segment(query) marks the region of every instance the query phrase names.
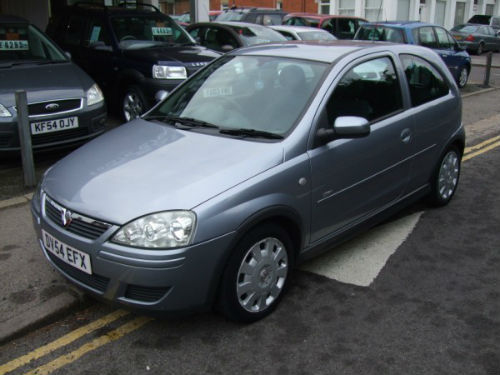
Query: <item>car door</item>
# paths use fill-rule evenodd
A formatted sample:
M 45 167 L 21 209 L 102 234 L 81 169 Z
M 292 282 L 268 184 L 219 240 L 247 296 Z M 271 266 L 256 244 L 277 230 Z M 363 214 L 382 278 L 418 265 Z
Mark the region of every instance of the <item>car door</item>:
M 81 49 L 81 55 L 80 59 L 82 68 L 97 81 L 103 90 L 108 91 L 114 87 L 115 79 L 114 71 L 113 67 L 116 59 L 113 43 L 110 31 L 105 19 L 100 17 L 94 17 L 89 19 L 83 34 Z
M 413 139 L 412 134 L 413 120 L 405 115 L 400 82 L 394 59 L 386 54 L 349 65 L 325 98 L 321 106 L 315 130 L 323 128 L 330 129 L 337 118 L 344 116 L 357 116 L 365 118 L 370 121 L 370 134 L 361 138 L 336 138 L 326 143 L 318 141 L 309 151 L 312 174 L 312 197 L 311 242 L 317 241 L 348 228 L 397 201 L 405 189 L 410 169 L 410 158 L 413 148 Z

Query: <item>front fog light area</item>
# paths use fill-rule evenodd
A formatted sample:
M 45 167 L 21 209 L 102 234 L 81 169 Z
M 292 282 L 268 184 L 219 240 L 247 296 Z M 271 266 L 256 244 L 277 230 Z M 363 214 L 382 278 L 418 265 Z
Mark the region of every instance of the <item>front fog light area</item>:
M 146 248 L 173 248 L 183 246 L 190 244 L 194 231 L 196 218 L 193 212 L 187 211 L 170 211 L 150 215 L 140 218 L 122 227 L 115 235 L 112 240 L 113 242 L 130 246 Z

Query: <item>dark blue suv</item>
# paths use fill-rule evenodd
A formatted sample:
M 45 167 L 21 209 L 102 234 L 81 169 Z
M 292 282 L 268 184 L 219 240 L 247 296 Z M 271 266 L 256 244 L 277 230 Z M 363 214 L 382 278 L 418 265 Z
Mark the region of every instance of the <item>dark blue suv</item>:
M 128 3 L 122 3 L 118 6 L 108 7 L 97 4 L 79 3 L 68 7 L 52 18 L 46 32 L 66 51 L 70 52 L 73 60 L 95 80 L 103 90 L 109 104 L 119 109 L 126 121 L 136 118 L 155 103 L 155 96 L 162 91 L 169 92 L 191 75 L 221 54 L 196 44 L 187 32 L 168 16 L 162 13 L 154 6 L 143 4 L 131 7 Z
M 457 42 L 449 32 L 442 27 L 437 25 L 413 21 L 394 21 L 390 22 L 365 23 L 359 28 L 354 38 L 357 40 L 363 40 L 384 41 L 396 43 L 415 44 L 427 47 L 432 49 L 440 55 L 448 67 L 456 81 L 458 86 L 462 88 L 466 85 L 469 75 L 471 67 L 471 59 L 468 53 Z

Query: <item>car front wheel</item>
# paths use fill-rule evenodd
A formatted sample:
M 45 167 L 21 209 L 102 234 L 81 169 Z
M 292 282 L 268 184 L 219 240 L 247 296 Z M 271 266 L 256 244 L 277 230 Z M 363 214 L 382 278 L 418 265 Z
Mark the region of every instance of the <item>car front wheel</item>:
M 442 206 L 448 204 L 455 192 L 459 181 L 461 165 L 461 154 L 456 146 L 451 146 L 444 154 L 434 175 L 431 187 L 431 203 L 437 206 Z
M 281 227 L 273 223 L 269 223 L 255 228 L 245 235 L 235 248 L 230 258 L 224 273 L 219 293 L 219 308 L 226 317 L 235 321 L 248 323 L 261 319 L 271 313 L 280 301 L 289 279 L 293 258 L 293 246 L 289 236 Z
M 122 114 L 124 118 L 127 122 L 137 118 L 145 111 L 146 107 L 144 96 L 140 90 L 136 86 L 131 86 L 126 89 L 123 96 L 122 105 Z

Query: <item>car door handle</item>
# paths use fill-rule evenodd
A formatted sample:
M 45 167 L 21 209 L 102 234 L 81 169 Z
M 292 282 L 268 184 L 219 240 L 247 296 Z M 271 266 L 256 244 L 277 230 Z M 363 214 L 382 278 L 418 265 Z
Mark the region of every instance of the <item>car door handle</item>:
M 407 128 L 401 132 L 401 139 L 403 143 L 409 143 L 411 140 L 411 130 Z

